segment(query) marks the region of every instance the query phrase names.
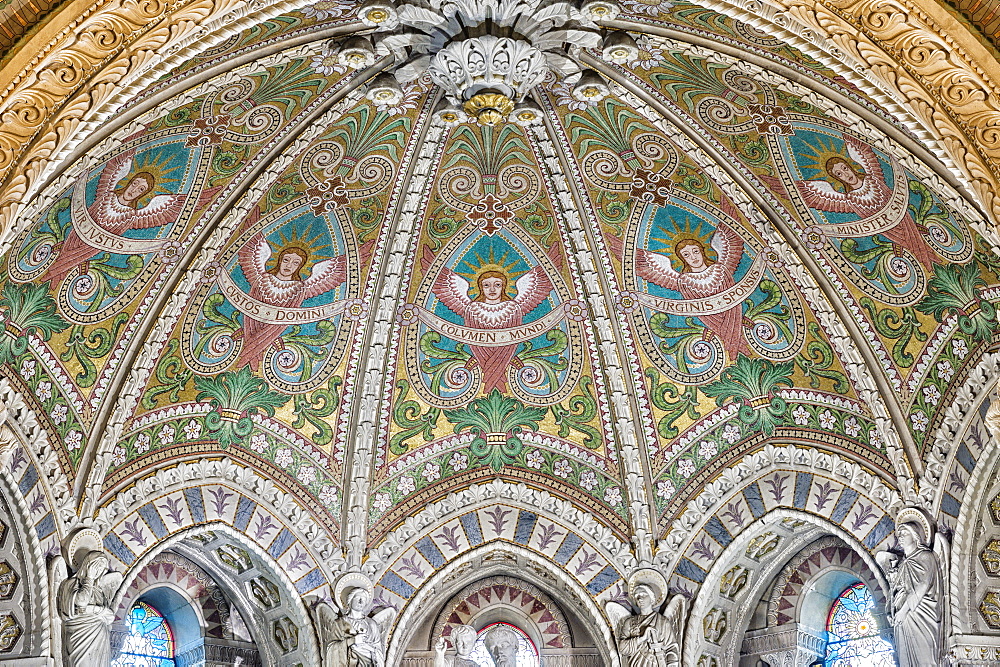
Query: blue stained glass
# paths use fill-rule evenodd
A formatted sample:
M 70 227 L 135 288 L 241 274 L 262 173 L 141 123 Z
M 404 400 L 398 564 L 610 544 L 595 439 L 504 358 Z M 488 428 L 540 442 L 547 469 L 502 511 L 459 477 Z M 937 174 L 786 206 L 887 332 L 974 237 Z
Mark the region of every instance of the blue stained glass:
M 119 655 L 111 667 L 174 667 L 174 639 L 170 627 L 160 612 L 145 602 L 138 602 L 129 612 L 127 619 L 129 628 Z
M 895 662 L 892 644 L 880 636 L 877 622 L 874 615 L 875 601 L 868 587 L 862 583 L 856 583 L 844 590 L 834 603 L 830 611 L 827 623 L 828 640 L 824 665 L 828 667 L 895 667 Z

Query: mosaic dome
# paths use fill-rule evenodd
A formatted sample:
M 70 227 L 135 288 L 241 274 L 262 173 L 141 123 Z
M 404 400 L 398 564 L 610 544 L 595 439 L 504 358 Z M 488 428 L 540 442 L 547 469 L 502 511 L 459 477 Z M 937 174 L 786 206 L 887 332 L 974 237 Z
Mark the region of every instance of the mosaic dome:
M 69 558 L 81 530 L 127 578 L 173 544 L 189 559 L 199 548 L 235 573 L 266 571 L 283 610 L 264 615 L 274 664 L 317 664 L 319 650 L 306 628 L 311 599 L 336 598 L 343 576 L 365 577 L 379 606 L 396 610 L 386 632 L 388 665 L 430 654 L 432 634 L 457 623 L 428 616 L 482 575 L 522 577 L 539 609 L 572 606 L 550 636 L 525 636 L 543 652 L 571 649 L 573 631 L 592 638 L 595 659 L 619 665 L 607 603 L 624 600 L 633 573 L 652 567 L 691 602 L 683 664 L 733 664 L 763 588 L 803 547 L 824 536 L 854 550 L 881 605 L 875 553 L 893 545 L 896 513 L 917 506 L 950 530 L 985 506 L 984 445 L 960 444 L 982 425 L 996 373 L 1000 287 L 994 83 L 971 59 L 984 43 L 952 44 L 947 67 L 931 65 L 904 44 L 928 27 L 883 27 L 861 2 L 796 3 L 665 0 L 416 0 L 319 2 L 162 3 L 97 12 L 28 37 L 57 46 L 7 62 L 0 134 L 2 248 L 0 394 L 7 407 L 5 482 L 19 491 L 35 554 Z M 982 594 L 961 602 L 975 618 Z

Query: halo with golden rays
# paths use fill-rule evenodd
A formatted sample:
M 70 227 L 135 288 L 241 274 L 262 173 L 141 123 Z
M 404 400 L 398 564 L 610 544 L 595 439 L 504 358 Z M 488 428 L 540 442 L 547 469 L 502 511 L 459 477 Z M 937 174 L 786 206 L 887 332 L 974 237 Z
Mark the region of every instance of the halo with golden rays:
M 837 148 L 837 139 L 831 138 L 825 139 L 821 137 L 814 143 L 806 141 L 804 150 L 798 153 L 801 167 L 817 172 L 819 177 L 830 182 L 836 189 L 843 189 L 843 184 L 827 172 L 826 163 L 831 157 L 838 157 L 847 161 L 857 174 L 864 174 L 864 170 L 850 155 L 847 150 Z
M 169 164 L 175 157 L 160 150 L 150 150 L 133 157 L 132 167 L 127 175 L 116 184 L 115 193 L 120 194 L 138 173 L 146 172 L 154 177 L 154 185 L 150 190 L 136 201 L 136 207 L 141 208 L 149 204 L 155 196 L 166 194 L 176 194 L 166 186 L 180 181 L 171 175 L 184 166 L 179 164 L 169 168 Z
M 672 229 L 657 228 L 660 234 L 654 238 L 668 247 L 657 252 L 665 254 L 669 257 L 675 270 L 680 271 L 684 269 L 684 264 L 676 254 L 675 249 L 680 242 L 689 239 L 696 240 L 701 244 L 706 259 L 712 262 L 718 261 L 717 251 L 711 246 L 711 240 L 715 230 L 705 231 L 705 226 L 688 215 L 682 221 L 672 218 L 676 226 Z
M 282 251 L 291 248 L 297 248 L 305 252 L 309 260 L 301 267 L 300 271 L 305 271 L 314 263 L 332 257 L 329 245 L 320 242 L 324 235 L 322 230 L 314 231 L 311 227 L 303 230 L 296 227 L 290 235 L 283 230 L 279 234 L 279 244 L 276 249 L 272 244 L 272 255 L 267 264 L 268 271 L 273 269 L 278 257 Z
M 487 258 L 475 252 L 475 260 L 464 259 L 457 268 L 456 273 L 467 279 L 473 286 L 477 285 L 479 276 L 489 271 L 495 271 L 503 274 L 508 277 L 508 290 L 513 286 L 513 282 L 526 272 L 516 272 L 514 267 L 523 259 L 519 256 L 509 262 L 510 251 L 505 251 L 498 259 L 492 246 L 489 251 Z

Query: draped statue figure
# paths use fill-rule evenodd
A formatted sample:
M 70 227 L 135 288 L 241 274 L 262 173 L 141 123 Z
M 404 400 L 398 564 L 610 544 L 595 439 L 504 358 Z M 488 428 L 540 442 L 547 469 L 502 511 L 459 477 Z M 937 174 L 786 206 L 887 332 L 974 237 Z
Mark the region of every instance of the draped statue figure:
M 471 658 L 477 637 L 477 631 L 470 625 L 460 625 L 453 628 L 450 636 L 451 642 L 457 653 L 453 656 L 446 656 L 447 642 L 443 636 L 439 638 L 435 646 L 435 667 L 479 667 L 478 663 Z
M 386 636 L 396 611 L 392 608 L 382 609 L 373 614 L 369 614 L 372 604 L 372 583 L 360 574 L 352 573 L 342 577 L 335 587 L 335 598 L 340 607 L 339 611 L 326 601 L 316 602 L 313 612 L 319 638 L 322 667 L 386 667 Z
M 519 641 L 519 637 L 514 631 L 503 625 L 497 625 L 488 631 L 484 639 L 484 644 L 493 660 L 495 667 L 516 667 Z
M 688 610 L 688 599 L 680 594 L 673 595 L 662 611 L 667 595 L 666 579 L 658 572 L 651 569 L 642 569 L 629 578 L 629 588 L 636 611 L 618 602 L 609 602 L 606 608 L 609 615 L 615 622 L 619 654 L 625 667 L 681 667 L 683 647 L 683 636 Z
M 889 616 L 894 629 L 896 652 L 899 667 L 917 667 L 943 664 L 945 637 L 946 580 L 945 574 L 948 555 L 947 538 L 941 534 L 936 535 L 929 518 L 916 508 L 907 508 L 900 511 L 896 521 L 896 534 L 902 553 L 887 551 L 876 554 L 876 560 L 890 581 Z
M 112 600 L 123 579 L 121 573 L 109 572 L 109 559 L 102 551 L 90 551 L 81 560 L 78 570 L 63 582 L 59 588 L 57 604 L 63 625 L 64 664 L 68 667 L 108 667 L 111 661 L 110 628 L 115 615 L 112 605 Z

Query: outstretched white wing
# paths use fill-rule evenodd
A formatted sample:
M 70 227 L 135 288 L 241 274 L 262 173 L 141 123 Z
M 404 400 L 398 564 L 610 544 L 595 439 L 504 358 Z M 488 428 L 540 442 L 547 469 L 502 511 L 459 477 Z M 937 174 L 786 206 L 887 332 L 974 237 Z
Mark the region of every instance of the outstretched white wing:
M 798 181 L 796 185 L 806 204 L 811 208 L 827 212 L 846 213 L 855 212 L 852 196 L 835 190 L 831 184 L 824 180 L 811 180 L 809 181 Z
M 669 258 L 661 254 L 643 249 L 638 249 L 636 256 L 636 272 L 638 276 L 661 287 L 677 291 L 679 274 L 672 266 Z
M 263 275 L 266 271 L 266 264 L 272 251 L 262 234 L 258 233 L 251 238 L 238 252 L 238 261 L 245 276 L 251 286 L 260 284 Z
M 516 299 L 524 314 L 530 313 L 536 307 L 546 299 L 553 289 L 553 285 L 544 269 L 539 264 L 516 280 L 515 284 L 518 293 Z
M 632 615 L 631 608 L 620 602 L 612 600 L 605 604 L 605 611 L 616 634 L 619 632 L 622 621 Z
M 386 607 L 370 615 L 376 622 L 381 630 L 383 638 L 387 637 L 397 614 L 397 610 L 392 607 Z
M 720 223 L 712 236 L 711 245 L 716 251 L 718 255 L 718 261 L 726 267 L 731 275 L 734 273 L 738 267 L 743 255 L 743 241 L 735 231 L 724 223 Z
M 468 293 L 470 287 L 469 282 L 449 268 L 443 267 L 432 287 L 432 291 L 444 305 L 457 314 L 463 316 L 471 302 Z
M 310 276 L 305 282 L 304 298 L 309 298 L 327 292 L 347 280 L 347 255 L 340 255 L 333 258 L 319 262 L 313 267 Z

